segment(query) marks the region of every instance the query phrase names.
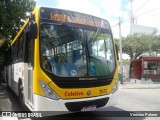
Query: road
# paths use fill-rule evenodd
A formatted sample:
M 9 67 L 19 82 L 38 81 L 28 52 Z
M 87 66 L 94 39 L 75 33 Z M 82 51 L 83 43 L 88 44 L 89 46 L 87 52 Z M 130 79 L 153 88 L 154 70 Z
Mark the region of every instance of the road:
M 104 115 L 108 113 L 104 111 L 110 111 L 111 114 L 114 114 L 115 111 L 120 111 L 124 112 L 131 111 L 160 111 L 160 89 L 119 89 L 118 94 L 119 94 L 118 99 L 118 103 L 116 106 L 99 110 L 93 112 L 87 113 L 75 113 L 53 117 L 41 118 L 35 119 L 38 120 L 51 120 L 56 119 L 61 120 L 65 118 L 66 119 L 73 120 L 77 119 L 82 120 L 87 120 L 88 118 L 88 117 L 93 120 L 95 119 L 102 120 L 126 120 L 129 118 L 127 117 L 119 117 L 121 118 L 113 117 L 107 117 Z M 0 87 L 0 111 L 24 111 L 24 110 L 19 104 L 18 98 L 9 90 L 8 90 L 4 87 Z M 146 117 L 148 118 L 142 117 L 130 117 L 130 120 L 141 120 L 148 119 L 152 120 L 153 119 L 160 119 L 160 118 Z M 24 119 L 19 118 L 22 120 Z
M 119 89 L 119 94 L 118 101 L 119 103 L 114 107 L 120 108 L 124 110 L 131 111 L 160 111 L 160 89 Z

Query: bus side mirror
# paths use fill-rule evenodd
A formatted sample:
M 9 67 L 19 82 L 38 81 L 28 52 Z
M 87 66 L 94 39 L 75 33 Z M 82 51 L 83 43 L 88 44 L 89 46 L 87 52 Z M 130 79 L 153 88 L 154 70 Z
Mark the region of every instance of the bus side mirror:
M 30 38 L 32 39 L 36 39 L 37 37 L 37 24 L 35 22 L 31 22 L 30 27 Z
M 116 43 L 115 46 L 116 50 L 117 60 L 119 60 L 118 51 L 118 47 Z

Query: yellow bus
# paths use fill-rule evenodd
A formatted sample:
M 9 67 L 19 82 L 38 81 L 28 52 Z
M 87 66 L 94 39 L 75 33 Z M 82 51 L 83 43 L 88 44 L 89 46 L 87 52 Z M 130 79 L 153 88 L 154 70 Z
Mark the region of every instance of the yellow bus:
M 6 80 L 9 87 L 16 93 L 19 98 L 21 103 L 25 104 L 30 111 L 66 111 L 70 112 L 85 111 L 91 111 L 99 108 L 108 107 L 116 104 L 117 100 L 118 78 L 117 51 L 114 43 L 110 25 L 108 21 L 101 18 L 86 14 L 77 12 L 59 9 L 43 7 L 39 7 L 34 10 L 29 18 L 13 40 L 7 53 Z

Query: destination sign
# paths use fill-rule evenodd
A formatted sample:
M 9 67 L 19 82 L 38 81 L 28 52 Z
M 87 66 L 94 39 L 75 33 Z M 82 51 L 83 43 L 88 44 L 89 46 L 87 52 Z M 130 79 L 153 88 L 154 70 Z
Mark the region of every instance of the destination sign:
M 68 22 L 78 24 L 86 25 L 95 27 L 99 27 L 103 28 L 110 29 L 110 27 L 108 21 L 105 20 L 97 17 L 81 13 L 77 12 L 70 11 L 66 10 L 55 9 L 51 8 L 41 8 L 40 11 L 40 15 L 42 19 L 47 19 L 55 21 L 66 22 Z
M 87 19 L 74 17 L 70 18 L 70 16 L 68 16 L 61 14 L 54 13 L 50 13 L 50 19 L 57 21 L 67 22 L 71 22 L 74 23 L 87 25 L 97 27 L 101 27 L 101 23 L 96 21 L 92 21 Z

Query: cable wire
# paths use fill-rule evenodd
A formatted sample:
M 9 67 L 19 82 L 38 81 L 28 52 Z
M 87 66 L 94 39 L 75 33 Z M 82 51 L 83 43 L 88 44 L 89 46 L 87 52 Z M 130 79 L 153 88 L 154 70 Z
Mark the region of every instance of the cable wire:
M 143 13 L 138 15 L 135 16 L 137 17 L 143 15 L 156 10 L 159 9 L 160 9 L 160 6 L 156 8 Z
M 150 0 L 146 0 L 141 6 L 141 7 L 138 8 L 133 14 L 134 14 L 144 7 L 144 5 Z

